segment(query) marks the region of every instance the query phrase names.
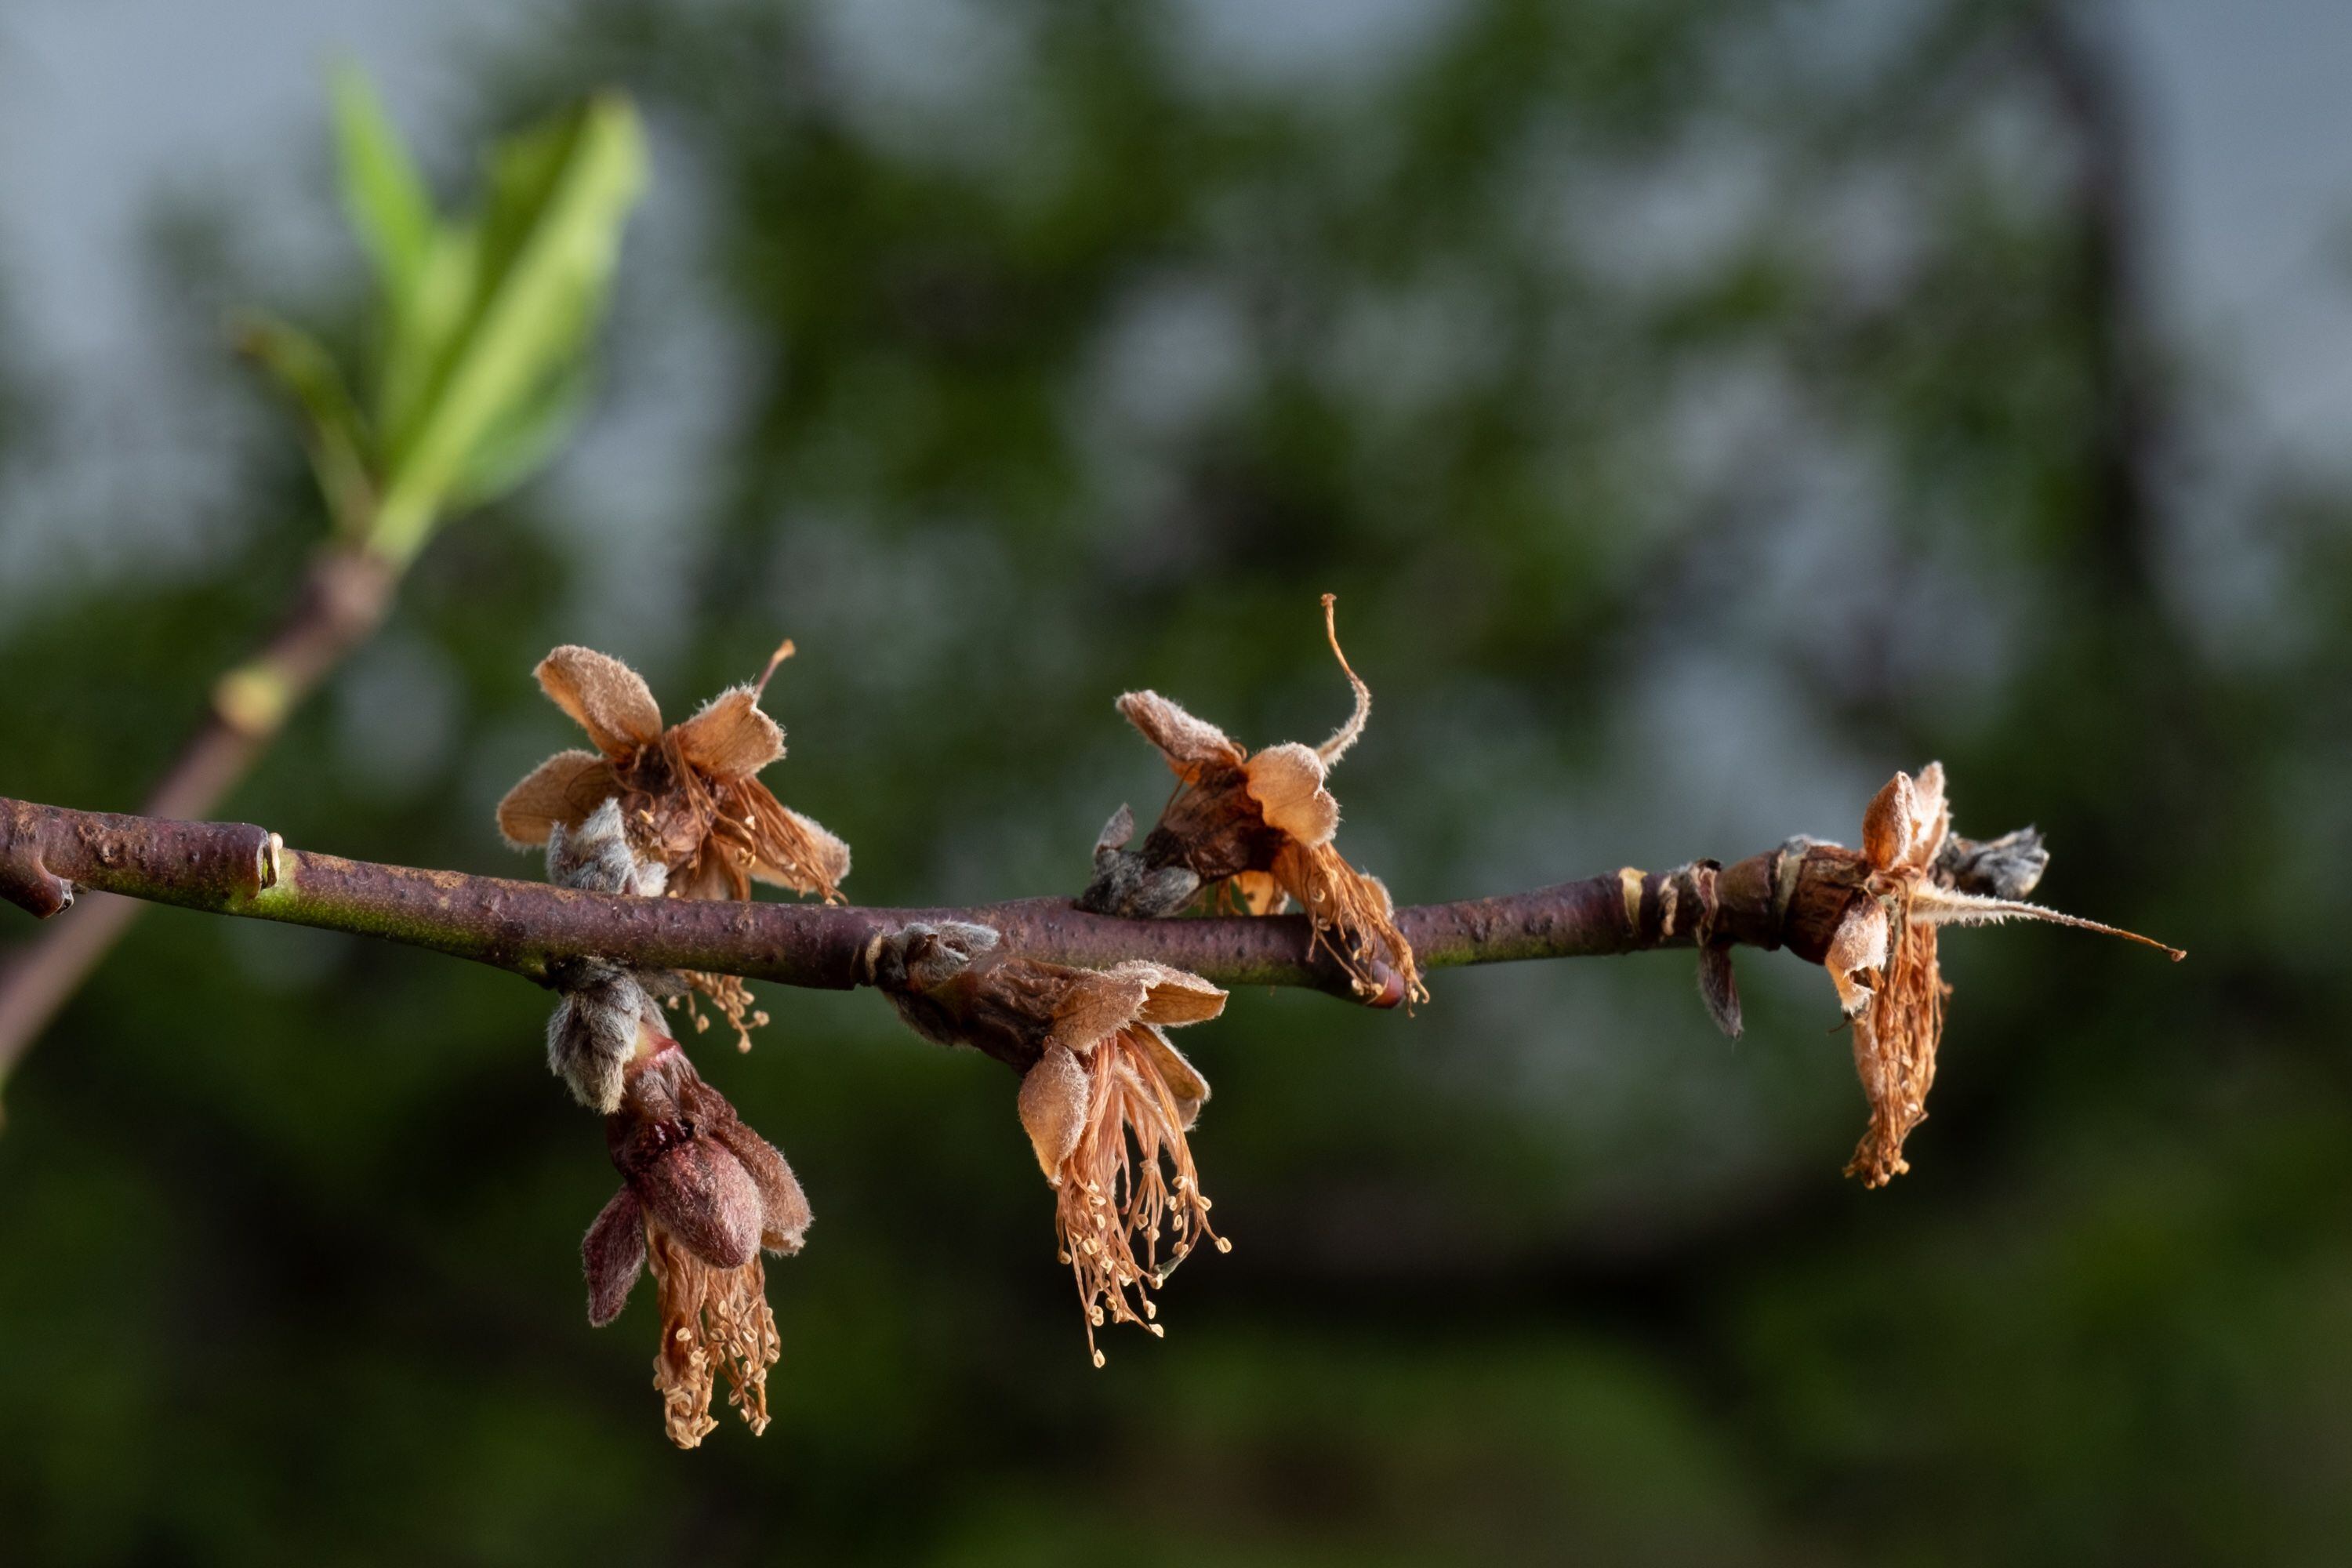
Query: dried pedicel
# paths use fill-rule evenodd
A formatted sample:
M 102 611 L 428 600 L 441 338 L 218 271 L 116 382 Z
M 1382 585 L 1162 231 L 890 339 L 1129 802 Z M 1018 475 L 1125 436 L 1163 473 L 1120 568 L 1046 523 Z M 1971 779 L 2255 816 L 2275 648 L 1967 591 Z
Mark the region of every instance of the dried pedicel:
M 576 829 L 608 799 L 617 800 L 636 859 L 661 868 L 660 884 L 602 889 L 710 900 L 749 899 L 753 879 L 836 900 L 851 863 L 849 847 L 814 821 L 782 805 L 755 775 L 785 754 L 782 731 L 757 706 L 762 690 L 793 645 L 782 644 L 758 680 L 727 690 L 687 721 L 665 730 L 656 703 L 642 678 L 620 661 L 583 647 L 558 647 L 536 668 L 545 693 L 584 728 L 597 751 L 565 751 L 547 760 L 510 791 L 497 809 L 499 829 L 517 847 L 551 842 L 560 829 Z M 688 973 L 685 984 L 711 997 L 749 1048 L 748 1028 L 764 1022 L 742 980 L 732 976 Z
M 1094 1363 L 1104 1363 L 1093 1331 L 1108 1322 L 1131 1322 L 1160 1336 L 1151 1293 L 1204 1238 L 1222 1251 L 1230 1246 L 1212 1229 L 1186 1135 L 1210 1095 L 1209 1085 L 1166 1037 L 1165 1028 L 1212 1019 L 1222 1011 L 1227 994 L 1201 977 L 1141 960 L 1097 972 L 1007 956 L 987 926 L 914 924 L 878 941 L 867 962 L 874 978 L 913 1028 L 933 1041 L 978 1048 L 1023 1072 L 1017 1110 L 1041 1168 L 1055 1191 L 1059 1259 L 1073 1268 Z
M 2031 829 L 1980 844 L 1952 836 L 1942 766 L 1932 762 L 1916 778 L 1899 772 L 1874 796 L 1864 813 L 1861 857 L 1845 874 L 1854 888 L 1831 928 L 1822 957 L 1853 1028 L 1856 1068 L 1871 1109 L 1870 1124 L 1846 1170 L 1874 1188 L 1909 1169 L 1902 1150 L 1908 1132 L 1926 1118 L 1925 1100 L 1934 1079 L 1947 995 L 1937 964 L 1937 932 L 1945 925 L 1990 924 L 2011 919 L 2035 920 L 2103 932 L 2158 948 L 2179 960 L 2184 953 L 2147 937 L 2021 901 L 2038 879 L 2048 857 Z
M 646 1026 L 628 1065 L 625 1092 L 606 1124 L 607 1150 L 625 1184 L 593 1223 L 583 1242 L 591 1323 L 602 1327 L 619 1314 L 640 1273 L 650 1264 L 656 1284 L 661 1326 L 653 1383 L 663 1398 L 666 1430 L 677 1446 L 692 1448 L 718 1424 L 709 1411 L 719 1377 L 730 1384 L 729 1400 L 757 1436 L 768 1426 L 765 1376 L 781 1353 L 774 1318 L 766 1300 L 761 1250 L 787 1256 L 801 1250 L 812 1216 L 805 1196 L 781 1152 L 742 1122 L 730 1103 L 699 1077 L 676 1041 Z
M 1286 742 L 1251 753 L 1217 729 L 1153 691 L 1130 692 L 1118 699 L 1118 709 L 1161 753 L 1181 783 L 1159 823 L 1136 851 L 1128 850 L 1133 818 L 1123 805 L 1097 845 L 1095 879 L 1078 903 L 1096 912 L 1147 917 L 1171 914 L 1201 897 L 1254 913 L 1276 912 L 1287 898 L 1300 904 L 1320 945 L 1348 971 L 1360 995 L 1384 1005 L 1426 998 L 1412 950 L 1394 921 L 1392 904 L 1382 883 L 1349 865 L 1333 846 L 1340 812 L 1327 784 L 1328 773 L 1360 735 L 1370 710 L 1370 689 L 1349 667 L 1337 641 L 1333 595 L 1322 599 L 1328 643 L 1354 692 L 1355 706 L 1348 721 L 1318 747 Z

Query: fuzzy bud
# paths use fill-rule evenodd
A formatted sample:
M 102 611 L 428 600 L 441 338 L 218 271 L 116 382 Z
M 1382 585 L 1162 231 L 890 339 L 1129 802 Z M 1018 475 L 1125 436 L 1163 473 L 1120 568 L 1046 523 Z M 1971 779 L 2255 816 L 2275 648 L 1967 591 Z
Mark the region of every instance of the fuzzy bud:
M 584 1108 L 609 1114 L 620 1105 L 625 1066 L 635 1052 L 646 1016 L 659 1016 L 655 1005 L 627 970 L 600 960 L 579 960 L 565 964 L 559 983 L 565 993 L 551 1017 L 548 1029 L 549 1066 Z
M 561 886 L 594 892 L 658 897 L 667 888 L 667 871 L 664 862 L 640 856 L 630 842 L 618 797 L 609 797 L 574 828 L 557 822 L 551 829 L 547 847 L 549 879 Z
M 1954 835 L 1948 838 L 1933 865 L 1935 879 L 1962 892 L 1997 899 L 2017 900 L 2030 896 L 2046 869 L 2050 857 L 2039 832 L 2029 826 L 1987 841 L 1974 841 Z
M 1078 907 L 1088 911 L 1133 918 L 1158 918 L 1177 912 L 1193 900 L 1202 886 L 1201 876 L 1189 866 L 1180 863 L 1153 867 L 1141 854 L 1127 849 L 1137 827 L 1130 807 L 1123 803 L 1100 831 L 1093 854 L 1094 878 L 1077 900 Z
M 877 939 L 867 956 L 875 984 L 889 991 L 929 992 L 959 976 L 976 958 L 998 946 L 1002 937 L 993 928 L 969 922 L 948 921 L 935 923 L 913 922 Z
M 1076 902 L 1084 910 L 1129 918 L 1162 918 L 1181 910 L 1197 896 L 1202 884 L 1199 872 L 1181 863 L 1152 868 L 1141 856 L 1120 847 L 1097 848 L 1094 877 Z

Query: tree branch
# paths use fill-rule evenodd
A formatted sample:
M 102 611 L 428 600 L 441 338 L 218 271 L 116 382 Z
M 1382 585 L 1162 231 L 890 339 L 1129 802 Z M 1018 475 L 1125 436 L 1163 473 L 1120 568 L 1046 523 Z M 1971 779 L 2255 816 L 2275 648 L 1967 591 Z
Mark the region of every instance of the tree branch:
M 1350 998 L 1349 975 L 1314 946 L 1303 917 L 1134 920 L 1081 912 L 1066 900 L 1039 897 L 961 909 L 887 909 L 647 899 L 582 892 L 541 883 L 386 865 L 295 850 L 261 827 L 89 813 L 0 797 L 0 896 L 43 918 L 60 912 L 83 888 L 203 910 L 379 937 L 481 962 L 546 984 L 551 962 L 594 955 L 637 966 L 727 973 L 812 988 L 847 989 L 869 982 L 873 942 L 914 921 L 967 921 L 996 928 L 1009 950 L 1033 959 L 1090 967 L 1145 957 L 1223 984 L 1303 986 Z M 1705 860 L 1663 872 L 1623 871 L 1522 893 L 1402 909 L 1397 919 L 1424 970 L 1527 959 L 1603 955 L 1664 947 L 1786 946 L 1816 962 L 1861 875 L 1859 858 L 1838 847 L 1796 842 L 1723 868 Z
M 397 569 L 362 550 L 338 547 L 318 557 L 291 611 L 262 647 L 217 682 L 206 716 L 148 798 L 144 809 L 157 817 L 189 818 L 210 813 L 247 773 L 278 734 L 289 715 L 341 661 L 380 626 L 390 605 Z M 0 1079 L 6 1073 L 137 917 L 138 903 L 110 899 L 92 903 L 0 966 Z

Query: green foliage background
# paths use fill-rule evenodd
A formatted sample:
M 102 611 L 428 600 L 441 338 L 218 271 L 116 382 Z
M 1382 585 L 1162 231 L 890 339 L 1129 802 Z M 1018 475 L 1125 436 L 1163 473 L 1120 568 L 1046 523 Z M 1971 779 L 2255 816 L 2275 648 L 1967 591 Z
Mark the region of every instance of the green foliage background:
M 2187 515 L 2209 385 L 2148 337 L 2075 8 L 1942 0 L 1898 8 L 1461 0 L 1392 53 L 1342 70 L 1238 69 L 1150 5 L 995 6 L 947 89 L 896 88 L 811 13 L 755 4 L 577 0 L 481 68 L 478 120 L 417 138 L 451 172 L 483 134 L 603 83 L 633 91 L 653 132 L 657 197 L 631 235 L 604 383 L 623 404 L 695 331 L 716 426 L 681 489 L 614 534 L 580 527 L 562 472 L 445 532 L 418 563 L 389 631 L 302 715 L 230 812 L 337 853 L 511 873 L 488 808 L 566 730 L 527 676 L 550 644 L 585 640 L 640 663 L 675 715 L 796 637 L 770 702 L 793 740 L 778 793 L 854 842 L 860 902 L 929 902 L 1076 889 L 1101 818 L 1166 786 L 1108 699 L 1150 684 L 1256 742 L 1322 733 L 1345 708 L 1316 624 L 1325 589 L 1379 707 L 1339 779 L 1349 851 L 1416 900 L 1854 833 L 1862 802 L 1893 768 L 1943 758 L 1969 832 L 2038 822 L 2056 850 L 2048 900 L 2185 944 L 2189 963 L 2043 929 L 1955 936 L 1946 1068 L 1908 1178 L 1871 1194 L 1837 1176 L 1863 1116 L 1825 979 L 1782 956 L 1743 955 L 1749 1034 L 1717 1038 L 1677 956 L 1446 974 L 1417 1018 L 1251 994 L 1187 1041 L 1217 1089 L 1194 1145 L 1235 1253 L 1187 1267 L 1163 1297 L 1167 1342 L 1116 1335 L 1093 1371 L 1002 1069 L 916 1042 L 870 997 L 762 994 L 777 1018 L 748 1058 L 707 1042 L 704 1068 L 795 1162 L 818 1210 L 809 1252 L 771 1273 L 785 1347 L 764 1440 L 728 1424 L 691 1456 L 660 1439 L 646 1301 L 603 1332 L 583 1323 L 576 1238 L 613 1185 L 597 1131 L 543 1073 L 544 996 L 493 973 L 359 941 L 155 912 L 10 1083 L 0 1153 L 0 1506 L 13 1562 L 517 1563 L 547 1561 L 2163 1563 L 2333 1560 L 2352 1524 L 2352 1091 L 2343 1053 L 2348 564 L 2340 498 L 2281 476 L 2201 523 Z M 230 196 L 170 228 L 159 258 L 194 384 L 229 404 L 237 487 L 214 549 L 169 574 L 121 562 L 0 625 L 0 793 L 125 810 L 290 588 L 322 525 L 288 427 L 199 329 L 249 286 Z M 0 463 L 45 438 L 30 366 L 0 402 Z M 360 260 L 288 311 L 353 323 Z

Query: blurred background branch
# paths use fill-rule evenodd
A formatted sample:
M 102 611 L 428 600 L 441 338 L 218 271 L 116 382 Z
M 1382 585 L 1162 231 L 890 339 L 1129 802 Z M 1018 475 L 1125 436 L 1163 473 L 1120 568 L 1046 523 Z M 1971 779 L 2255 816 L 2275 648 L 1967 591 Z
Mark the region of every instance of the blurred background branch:
M 310 693 L 382 624 L 404 573 L 445 520 L 508 491 L 546 463 L 578 418 L 624 222 L 644 183 L 644 153 L 633 110 L 615 97 L 598 98 L 491 149 L 479 211 L 457 222 L 437 217 L 420 174 L 363 75 L 347 66 L 333 79 L 341 187 L 349 221 L 373 267 L 378 329 L 373 396 L 364 414 L 338 360 L 320 340 L 280 320 L 248 312 L 236 327 L 237 346 L 276 382 L 302 420 L 303 437 L 331 525 L 283 623 L 260 648 L 217 679 L 205 717 L 144 803 L 145 815 L 186 820 L 206 816 L 248 773 Z M 101 895 L 0 968 L 0 1083 L 136 917 L 137 902 Z

